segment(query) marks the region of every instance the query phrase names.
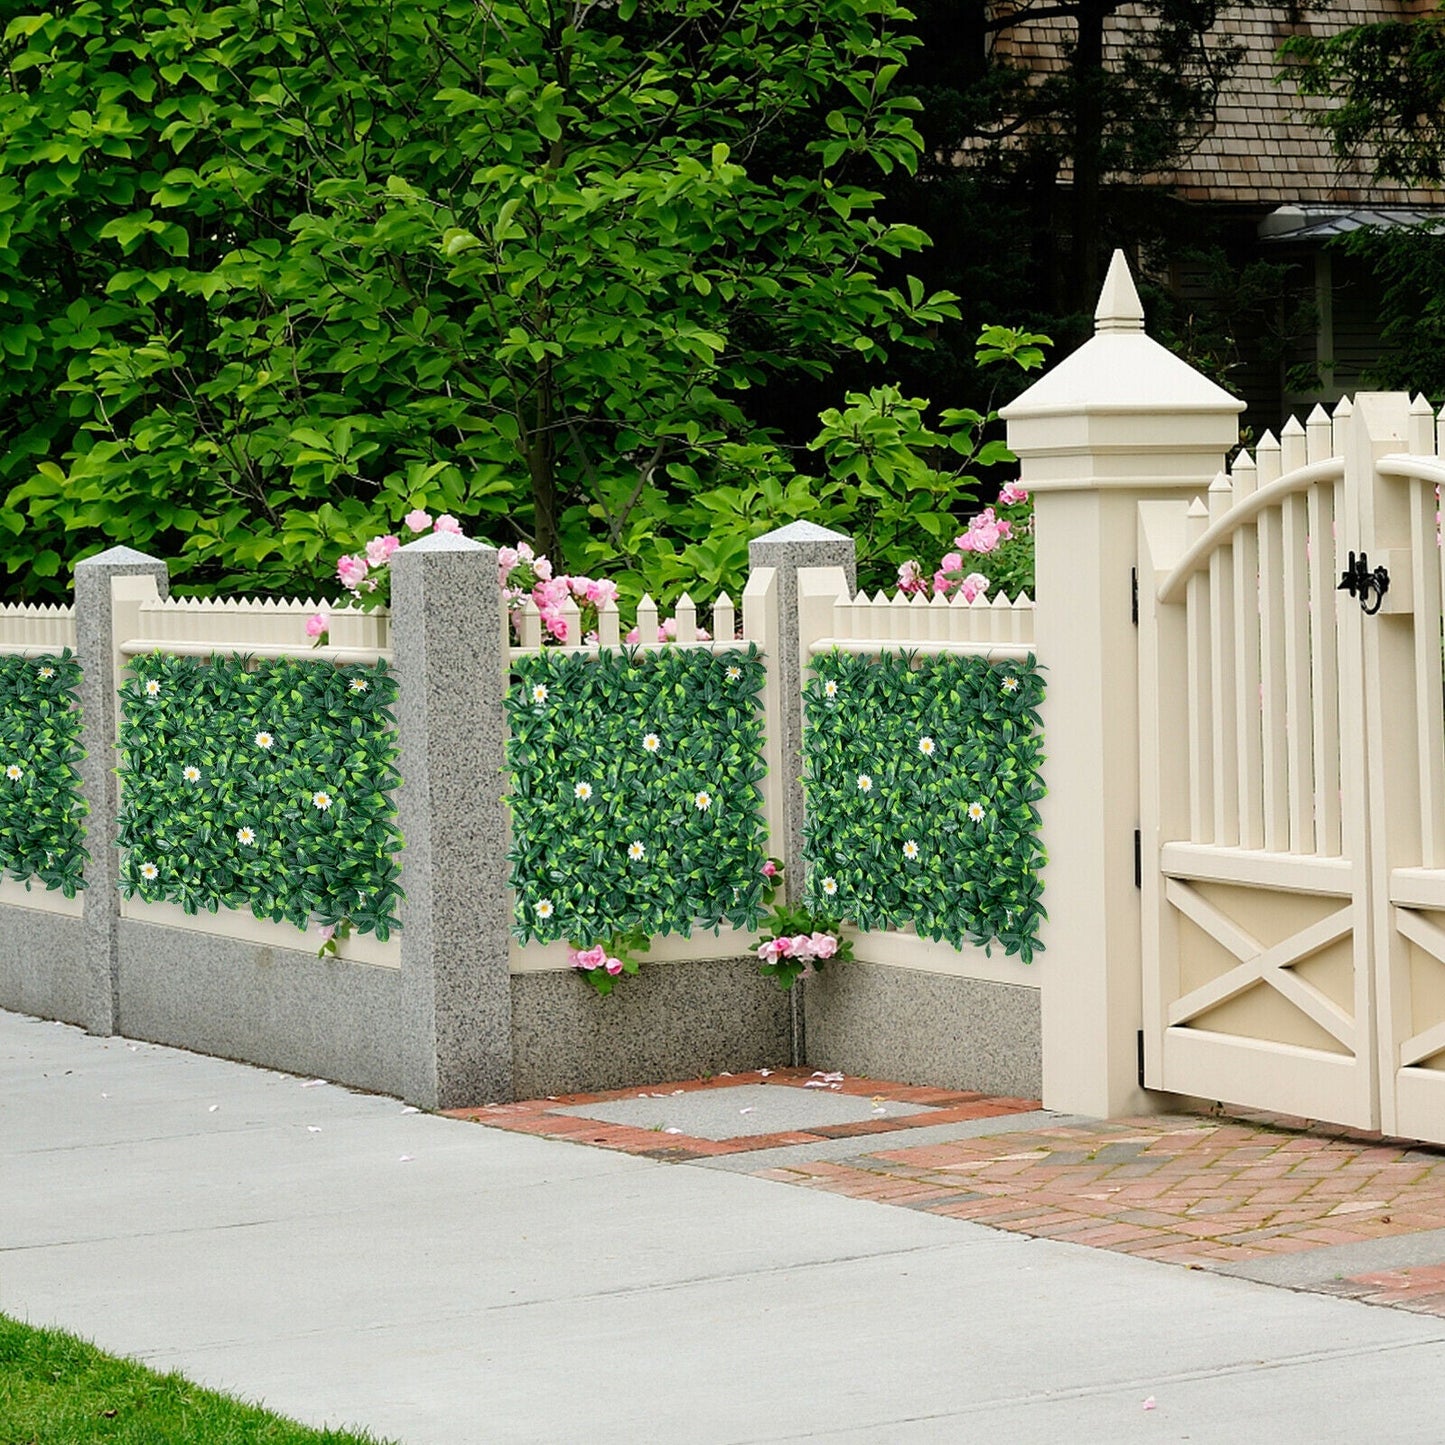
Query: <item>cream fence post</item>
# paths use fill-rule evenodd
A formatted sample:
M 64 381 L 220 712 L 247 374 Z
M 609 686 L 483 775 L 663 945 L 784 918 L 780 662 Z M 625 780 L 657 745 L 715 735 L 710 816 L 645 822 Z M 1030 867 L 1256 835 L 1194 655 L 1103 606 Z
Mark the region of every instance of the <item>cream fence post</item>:
M 83 1016 L 87 1032 L 109 1036 L 120 1030 L 119 971 L 119 857 L 116 844 L 119 805 L 118 752 L 118 690 L 126 661 L 117 648 L 122 637 L 133 635 L 140 602 L 169 596 L 168 568 L 164 562 L 119 545 L 78 563 L 75 570 L 76 655 L 81 667 L 82 748 L 85 756 L 78 766 L 82 794 L 87 805 L 83 905 L 83 939 L 87 993 Z
M 1046 1107 L 1104 1117 L 1156 1107 L 1165 1096 L 1146 1094 L 1138 1080 L 1138 1040 L 1142 1023 L 1142 902 L 1135 884 L 1135 834 L 1140 825 L 1140 756 L 1138 647 L 1131 595 L 1138 561 L 1138 503 L 1149 499 L 1205 497 L 1237 437 L 1237 418 L 1244 405 L 1145 335 L 1141 304 L 1122 253 L 1115 252 L 1095 315 L 1096 335 L 1003 410 L 1010 446 L 1020 458 L 1022 483 L 1036 499 L 1035 645 L 1045 677 L 1044 727 L 1047 795 L 1041 804 L 1046 920 L 1039 968 L 1043 1034 L 1043 1097 Z

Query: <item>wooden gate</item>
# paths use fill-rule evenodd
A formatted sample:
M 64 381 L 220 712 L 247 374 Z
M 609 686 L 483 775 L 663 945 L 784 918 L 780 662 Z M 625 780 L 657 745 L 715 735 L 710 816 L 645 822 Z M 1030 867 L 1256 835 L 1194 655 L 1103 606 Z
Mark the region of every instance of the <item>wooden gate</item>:
M 1445 1143 L 1445 675 L 1442 671 L 1442 613 L 1445 609 L 1439 514 L 1445 468 L 1428 404 L 1384 394 L 1361 396 L 1266 437 L 1210 489 L 1208 501 L 1140 504 L 1141 883 L 1144 927 L 1144 1065 L 1146 1086 Z

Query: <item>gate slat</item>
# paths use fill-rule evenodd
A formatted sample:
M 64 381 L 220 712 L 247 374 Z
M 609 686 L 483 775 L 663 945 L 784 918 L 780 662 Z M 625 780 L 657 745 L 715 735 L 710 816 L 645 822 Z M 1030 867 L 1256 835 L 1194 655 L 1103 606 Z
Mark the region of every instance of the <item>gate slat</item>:
M 1263 757 L 1263 803 L 1264 847 L 1271 851 L 1289 851 L 1288 779 L 1283 586 L 1283 545 L 1281 513 L 1272 507 L 1261 513 L 1258 521 L 1261 633 L 1261 718 Z
M 1213 842 L 1214 802 L 1213 776 L 1211 768 L 1213 729 L 1212 669 L 1210 665 L 1210 641 L 1211 635 L 1209 582 L 1207 574 L 1197 571 L 1188 581 L 1186 592 L 1188 675 L 1190 680 L 1189 725 L 1190 822 L 1192 841 Z M 1202 535 L 1208 524 L 1208 511 L 1201 499 L 1196 499 L 1189 508 L 1186 536 L 1191 544 Z
M 1286 498 L 1282 507 L 1284 658 L 1290 852 L 1313 853 L 1316 846 L 1314 808 L 1314 765 L 1312 715 L 1307 503 L 1303 496 L 1297 495 Z
M 1441 813 L 1445 795 L 1445 734 L 1442 730 L 1442 670 L 1441 637 L 1442 586 L 1445 582 L 1437 533 L 1436 514 L 1439 505 L 1434 485 L 1418 478 L 1409 482 L 1411 511 L 1410 524 L 1414 621 L 1414 648 L 1417 742 L 1420 771 L 1420 821 L 1421 867 L 1434 868 L 1442 867 Z
M 1234 559 L 1232 546 L 1221 546 L 1214 551 L 1209 563 L 1211 698 L 1211 750 L 1214 781 L 1214 840 L 1230 846 L 1238 842 L 1240 813 L 1238 758 L 1235 735 L 1237 670 L 1235 654 L 1234 591 Z M 1232 491 L 1229 479 L 1222 473 L 1217 476 L 1209 491 L 1209 518 L 1211 525 L 1221 519 L 1231 507 Z
M 1336 607 L 1337 549 L 1335 531 L 1337 488 L 1331 484 L 1310 489 L 1307 506 L 1310 547 L 1309 572 L 1311 613 L 1310 650 L 1313 679 L 1312 716 L 1316 850 L 1323 856 L 1340 856 L 1342 847 L 1340 793 L 1342 776 L 1340 759 L 1338 662 L 1336 632 Z

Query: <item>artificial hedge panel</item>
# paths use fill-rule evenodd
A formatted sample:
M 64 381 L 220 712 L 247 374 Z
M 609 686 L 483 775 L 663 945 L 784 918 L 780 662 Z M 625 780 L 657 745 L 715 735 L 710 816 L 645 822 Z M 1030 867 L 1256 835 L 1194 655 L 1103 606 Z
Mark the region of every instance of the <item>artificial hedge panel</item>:
M 257 916 L 298 926 L 342 923 L 385 940 L 397 925 L 399 836 L 391 793 L 398 783 L 393 712 L 397 683 L 384 664 L 338 667 L 326 663 L 216 656 L 208 660 L 157 654 L 133 660 L 122 688 L 120 845 L 124 849 L 121 884 L 126 896 L 177 903 L 188 912 L 247 907 Z
M 1042 849 L 1038 837 L 1042 750 L 1039 714 L 1044 684 L 1033 659 L 999 666 L 977 657 L 884 655 L 874 658 L 833 652 L 815 659 L 805 691 L 806 901 L 818 911 L 847 918 L 863 929 L 897 928 L 910 923 L 925 937 L 990 946 L 994 940 L 1027 963 L 1040 946 Z
M 512 883 L 516 898 L 515 932 L 522 941 L 568 939 L 584 947 L 627 933 L 688 933 L 695 924 L 756 928 L 764 904 L 765 827 L 758 784 L 763 775 L 763 725 L 759 700 L 765 669 L 755 646 L 715 654 L 705 649 L 609 650 L 593 656 L 551 651 L 519 659 L 508 698 Z
M 0 869 L 29 886 L 33 879 L 71 899 L 84 885 L 82 874 L 87 855 L 84 846 L 84 804 L 79 792 L 81 713 L 75 690 L 80 682 L 80 667 L 68 648 L 58 656 L 0 657 Z

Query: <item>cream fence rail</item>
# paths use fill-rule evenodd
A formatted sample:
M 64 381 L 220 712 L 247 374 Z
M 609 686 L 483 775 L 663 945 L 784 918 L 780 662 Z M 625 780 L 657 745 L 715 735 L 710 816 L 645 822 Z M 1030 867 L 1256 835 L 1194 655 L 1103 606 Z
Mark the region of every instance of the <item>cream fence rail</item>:
M 76 647 L 76 630 L 72 606 L 64 605 L 8 604 L 0 607 L 0 655 L 29 657 L 49 654 Z
M 384 611 L 328 607 L 330 622 L 328 646 L 314 647 L 304 633 L 306 619 L 323 605 L 313 601 L 231 598 L 160 598 L 149 578 L 137 578 L 135 586 L 122 588 L 126 579 L 117 580 L 116 642 L 119 660 L 158 651 L 179 655 L 204 657 L 217 653 L 237 653 L 264 659 L 290 658 L 337 663 L 371 663 L 390 659 L 388 614 Z M 123 594 L 131 605 L 123 609 L 120 605 Z
M 999 594 L 992 602 L 981 596 L 968 603 L 960 594 L 951 599 L 896 593 L 891 597 L 881 591 L 870 599 L 865 592 L 850 598 L 844 588 L 832 599 L 829 617 L 826 596 L 815 600 L 810 615 L 814 625 L 828 631 L 808 641 L 811 656 L 832 650 L 864 654 L 895 648 L 933 655 L 978 655 L 1003 659 L 1026 657 L 1033 652 L 1034 602 L 1026 593 L 1013 600 Z

